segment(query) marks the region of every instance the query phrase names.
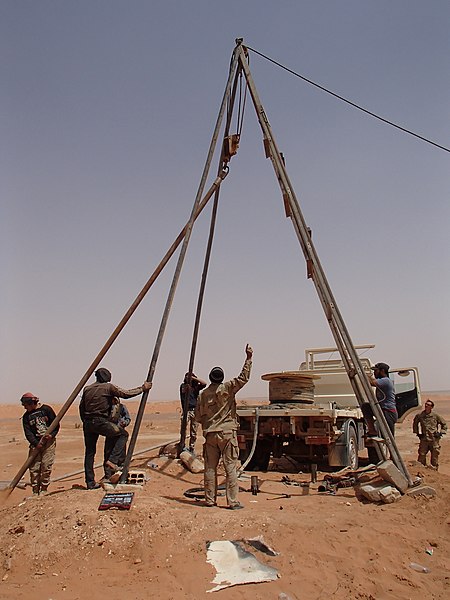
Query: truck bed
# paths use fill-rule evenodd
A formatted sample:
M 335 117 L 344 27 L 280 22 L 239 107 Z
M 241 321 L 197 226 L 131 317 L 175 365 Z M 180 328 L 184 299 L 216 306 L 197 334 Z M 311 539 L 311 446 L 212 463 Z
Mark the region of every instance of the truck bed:
M 281 404 L 276 404 L 257 406 L 237 406 L 237 414 L 242 417 L 248 417 L 255 416 L 257 408 L 260 417 L 289 416 L 326 416 L 332 419 L 341 417 L 356 418 L 362 418 L 362 413 L 360 408 L 335 408 L 330 405 L 309 405 L 299 406 L 298 404 L 286 403 Z

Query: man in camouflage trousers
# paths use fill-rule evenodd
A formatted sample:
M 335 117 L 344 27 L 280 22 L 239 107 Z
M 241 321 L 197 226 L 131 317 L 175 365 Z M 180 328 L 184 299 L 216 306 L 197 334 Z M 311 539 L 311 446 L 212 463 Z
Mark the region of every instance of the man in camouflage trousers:
M 202 426 L 205 443 L 203 449 L 203 453 L 205 465 L 204 476 L 205 505 L 211 507 L 217 505 L 217 468 L 221 456 L 224 464 L 226 476 L 226 492 L 228 508 L 232 510 L 243 508 L 238 499 L 237 463 L 239 454 L 237 435 L 238 423 L 235 394 L 249 381 L 252 363 L 253 349 L 247 344 L 245 351 L 247 356 L 239 376 L 223 383 L 224 373 L 221 367 L 214 367 L 209 374 L 211 384 L 200 392 L 195 411 L 195 418 Z
M 431 451 L 431 467 L 438 470 L 438 462 L 440 451 L 440 439 L 447 431 L 447 425 L 445 420 L 433 411 L 434 404 L 431 400 L 427 399 L 425 406 L 423 411 L 415 416 L 413 422 L 413 432 L 420 438 L 418 453 L 418 461 L 426 466 L 426 454 Z
M 54 410 L 48 405 L 39 403 L 39 398 L 30 392 L 26 392 L 21 398 L 21 403 L 25 410 L 22 420 L 25 436 L 29 443 L 29 456 L 37 449 L 38 451 L 35 460 L 29 467 L 32 492 L 34 496 L 44 495 L 47 493 L 55 457 L 56 442 L 55 438 L 59 430 L 59 423 L 52 434 L 47 434 L 47 430 L 56 417 Z

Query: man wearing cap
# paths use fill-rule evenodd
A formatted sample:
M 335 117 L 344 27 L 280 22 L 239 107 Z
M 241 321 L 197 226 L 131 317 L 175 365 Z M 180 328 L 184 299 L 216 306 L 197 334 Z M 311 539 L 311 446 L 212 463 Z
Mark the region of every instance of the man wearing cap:
M 79 407 L 80 416 L 83 423 L 83 427 L 85 446 L 85 457 L 84 461 L 85 477 L 87 489 L 96 489 L 100 487 L 95 481 L 94 470 L 94 461 L 97 442 L 100 435 L 113 440 L 108 460 L 104 464 L 105 478 L 110 480 L 118 469 L 118 464 L 126 446 L 128 435 L 126 430 L 110 420 L 113 404 L 117 402 L 117 398 L 131 398 L 149 390 L 153 384 L 145 381 L 142 386 L 128 390 L 123 389 L 111 383 L 111 372 L 105 368 L 100 368 L 95 372 L 96 382 L 85 387 Z
M 429 451 L 431 454 L 431 467 L 438 471 L 438 462 L 440 451 L 440 438 L 447 433 L 447 425 L 445 420 L 439 415 L 433 411 L 434 406 L 434 402 L 427 398 L 423 411 L 415 416 L 413 422 L 413 433 L 419 437 L 418 461 L 426 466 L 426 456 Z
M 371 368 L 374 370 L 373 376 L 369 376 L 369 381 L 372 386 L 376 388 L 376 399 L 378 404 L 382 411 L 393 437 L 395 433 L 395 424 L 398 418 L 394 386 L 392 381 L 389 377 L 389 371 L 390 367 L 386 363 L 380 362 Z M 377 432 L 375 428 L 373 411 L 368 403 L 362 405 L 362 410 L 367 422 L 369 436 L 376 436 Z
M 43 495 L 47 493 L 48 488 L 50 481 L 51 473 L 55 458 L 56 443 L 55 438 L 59 430 L 59 424 L 50 435 L 46 433 L 50 425 L 56 417 L 55 413 L 51 407 L 45 404 L 39 404 L 39 398 L 30 392 L 26 392 L 21 398 L 22 405 L 26 411 L 22 418 L 22 422 L 25 436 L 29 443 L 29 456 L 35 449 L 39 450 L 34 462 L 29 468 L 33 496 Z
M 195 409 L 200 391 L 206 387 L 207 383 L 192 373 L 190 379 L 189 377 L 190 373 L 186 373 L 183 381 L 180 385 L 180 397 L 182 413 L 182 417 L 187 410 L 187 425 L 189 428 L 189 452 L 194 453 L 197 437 L 198 423 L 195 419 Z
M 237 437 L 238 422 L 235 395 L 249 380 L 251 370 L 253 350 L 247 343 L 245 351 L 246 357 L 241 373 L 237 378 L 224 382 L 224 373 L 222 367 L 214 367 L 209 374 L 211 384 L 200 392 L 195 411 L 195 418 L 202 426 L 205 443 L 203 449 L 203 453 L 205 465 L 204 476 L 204 483 L 205 505 L 211 507 L 217 505 L 217 469 L 220 458 L 222 457 L 226 475 L 226 493 L 228 508 L 232 510 L 243 508 L 238 499 L 237 463 L 239 452 Z

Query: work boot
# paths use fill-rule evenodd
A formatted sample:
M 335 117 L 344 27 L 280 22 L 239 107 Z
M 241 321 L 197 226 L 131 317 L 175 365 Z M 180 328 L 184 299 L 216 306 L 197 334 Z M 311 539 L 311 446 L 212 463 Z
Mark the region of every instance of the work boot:
M 118 483 L 122 473 L 120 470 L 118 465 L 107 460 L 104 464 L 105 479 L 110 482 L 108 483 L 114 484 Z
M 119 468 L 117 464 L 113 463 L 110 461 L 106 461 L 104 464 L 104 468 L 105 476 L 108 480 L 115 473 L 117 472 Z
M 227 507 L 231 510 L 235 510 L 242 509 L 245 507 L 240 503 L 237 503 L 229 506 Z
M 94 481 L 95 482 L 89 482 L 86 487 L 87 487 L 87 490 L 101 489 L 101 485 L 98 483 Z
M 33 486 L 32 489 L 32 495 L 34 496 L 38 496 L 39 494 L 39 486 Z
M 112 484 L 117 484 L 119 481 L 122 474 L 123 473 L 119 470 L 117 471 L 109 477 L 109 482 Z

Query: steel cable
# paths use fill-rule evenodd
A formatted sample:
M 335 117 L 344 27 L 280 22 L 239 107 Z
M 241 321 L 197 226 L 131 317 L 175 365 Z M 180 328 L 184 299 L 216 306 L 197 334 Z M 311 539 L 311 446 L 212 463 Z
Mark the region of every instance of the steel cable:
M 387 124 L 436 147 L 450 153 L 450 149 L 431 140 L 414 132 L 399 125 L 372 112 L 336 93 L 313 81 L 258 51 L 246 45 L 246 48 L 270 62 L 292 74 L 313 86 L 346 103 L 355 108 Z

